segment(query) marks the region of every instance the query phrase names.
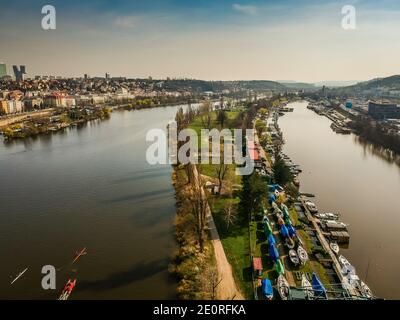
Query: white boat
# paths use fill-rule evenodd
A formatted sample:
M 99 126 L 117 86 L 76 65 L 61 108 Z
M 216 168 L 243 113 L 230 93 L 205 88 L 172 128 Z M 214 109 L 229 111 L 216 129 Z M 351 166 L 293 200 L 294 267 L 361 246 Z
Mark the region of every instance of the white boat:
M 300 261 L 298 256 L 295 250 L 291 249 L 290 251 L 289 249 L 289 258 L 292 263 L 296 266 L 299 265 Z
M 307 278 L 306 277 L 304 273 L 303 272 L 302 277 L 301 285 L 306 294 L 307 298 L 310 300 L 314 298 L 314 291 L 311 284 Z
M 351 265 L 347 259 L 342 255 L 338 258 L 340 265 L 341 263 L 342 269 L 342 274 L 345 275 L 355 275 L 356 273 L 355 267 Z
M 305 263 L 309 260 L 308 255 L 304 248 L 300 245 L 299 245 L 297 249 L 297 253 L 300 260 L 301 265 L 305 265 Z
M 374 297 L 373 296 L 372 290 L 362 281 L 359 282 L 360 290 L 361 294 L 365 297 L 370 298 Z
M 313 202 L 309 201 L 306 201 L 305 204 L 310 212 L 313 213 L 318 213 L 318 210 L 316 206 Z
M 288 282 L 284 276 L 282 275 L 278 276 L 277 285 L 278 292 L 282 300 L 287 300 L 290 292 L 290 287 Z
M 318 213 L 314 215 L 316 216 L 314 217 L 316 217 L 321 220 L 339 220 L 340 216 L 338 214 L 330 213 Z
M 335 242 L 330 242 L 329 247 L 330 245 L 331 250 L 337 255 L 339 254 L 339 249 L 340 251 L 339 245 Z

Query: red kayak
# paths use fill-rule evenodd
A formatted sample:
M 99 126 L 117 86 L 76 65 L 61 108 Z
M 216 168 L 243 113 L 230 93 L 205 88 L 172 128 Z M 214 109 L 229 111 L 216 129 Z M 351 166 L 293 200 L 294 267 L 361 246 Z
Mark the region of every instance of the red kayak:
M 69 279 L 62 292 L 59 298 L 59 300 L 67 300 L 72 292 L 76 284 L 77 280 L 75 278 L 73 281 L 70 279 Z

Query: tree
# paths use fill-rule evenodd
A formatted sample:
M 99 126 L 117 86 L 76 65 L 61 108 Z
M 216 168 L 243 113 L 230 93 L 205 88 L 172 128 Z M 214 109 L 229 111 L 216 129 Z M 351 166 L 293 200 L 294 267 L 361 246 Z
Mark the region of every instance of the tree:
M 192 193 L 190 199 L 191 204 L 192 208 L 192 212 L 195 218 L 195 226 L 199 244 L 200 248 L 200 252 L 203 252 L 204 250 L 205 232 L 204 232 L 207 221 L 206 221 L 208 209 L 208 200 L 206 192 L 204 191 L 202 179 L 195 166 L 191 165 L 193 169 L 193 174 Z
M 210 103 L 209 102 L 205 102 L 200 108 L 199 110 L 200 112 L 200 117 L 204 128 L 209 129 L 211 128 L 211 122 L 212 118 L 211 116 L 212 108 Z
M 218 189 L 218 193 L 221 194 L 222 186 L 223 186 L 223 182 L 225 178 L 227 172 L 229 168 L 230 167 L 226 164 L 224 164 L 223 159 L 220 159 L 221 164 L 216 165 L 215 169 L 217 174 L 219 186 Z
M 231 201 L 228 201 L 225 205 L 224 210 L 223 208 L 224 219 L 226 223 L 227 230 L 228 230 L 230 226 L 236 222 L 237 218 L 237 208 L 235 203 Z
M 221 129 L 223 128 L 226 121 L 228 117 L 227 116 L 226 112 L 223 110 L 219 110 L 217 116 L 217 121 L 219 125 L 220 123 Z
M 285 185 L 291 181 L 293 180 L 293 176 L 288 166 L 287 167 L 284 161 L 279 154 L 278 152 L 275 157 L 275 161 L 273 165 L 274 178 L 275 178 L 276 183 L 283 185 Z
M 268 193 L 267 186 L 260 176 L 254 171 L 252 175 L 243 177 L 243 186 L 242 191 L 240 196 L 241 200 L 240 204 L 241 210 L 245 217 L 247 216 L 250 221 L 252 213 L 260 208 L 262 201 L 262 199 L 266 197 Z

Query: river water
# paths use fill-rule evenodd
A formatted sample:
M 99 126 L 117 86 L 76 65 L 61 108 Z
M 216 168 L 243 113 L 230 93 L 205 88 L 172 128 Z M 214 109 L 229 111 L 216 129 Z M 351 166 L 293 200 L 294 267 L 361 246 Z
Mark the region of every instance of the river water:
M 299 175 L 302 192 L 316 194 L 314 201 L 321 212 L 340 212 L 343 221 L 349 224 L 349 231 L 351 238 L 349 248 L 340 250 L 355 267 L 360 278 L 366 281 L 376 295 L 383 298 L 400 300 L 400 167 L 388 161 L 370 146 L 360 143 L 355 135 L 340 135 L 333 132 L 330 128 L 331 121 L 325 117 L 321 116 L 306 108 L 307 102 L 297 102 L 289 105 L 294 108 L 294 113 L 288 113 L 279 120 L 279 124 L 283 132 L 285 143 L 283 150 L 293 161 L 301 166 L 303 173 Z
M 146 161 L 145 152 L 148 145 L 145 140 L 146 131 L 153 128 L 165 129 L 168 121 L 173 120 L 178 107 L 168 107 L 148 110 L 114 112 L 109 120 L 89 123 L 81 128 L 70 128 L 66 132 L 6 144 L 0 143 L 0 299 L 56 299 L 68 279 L 77 279 L 77 286 L 70 299 L 175 299 L 176 284 L 167 271 L 171 255 L 175 247 L 173 222 L 176 210 L 174 192 L 171 182 L 171 165 L 150 166 Z M 41 269 L 45 264 L 57 267 L 56 290 L 44 291 L 41 287 Z M 71 265 L 75 252 L 86 246 L 88 253 L 75 264 Z M 10 282 L 12 277 L 28 267 L 28 272 L 11 287 Z

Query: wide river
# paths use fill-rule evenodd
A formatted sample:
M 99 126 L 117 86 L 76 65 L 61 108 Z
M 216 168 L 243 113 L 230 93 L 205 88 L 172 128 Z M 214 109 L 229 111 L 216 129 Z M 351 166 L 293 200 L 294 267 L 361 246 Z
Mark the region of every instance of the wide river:
M 333 132 L 330 128 L 331 121 L 325 117 L 321 116 L 306 108 L 307 103 L 300 102 L 291 104 L 294 109 L 294 113 L 288 113 L 283 117 L 279 119 L 279 124 L 283 132 L 285 143 L 283 150 L 293 161 L 301 166 L 303 173 L 299 176 L 301 183 L 301 192 L 316 194 L 315 202 L 320 210 L 324 212 L 340 212 L 343 221 L 349 224 L 349 231 L 351 238 L 349 248 L 340 250 L 355 267 L 360 278 L 366 281 L 376 295 L 383 298 L 394 299 L 400 299 L 400 167 L 386 160 L 370 146 L 360 143 L 355 135 L 340 135 Z
M 168 273 L 168 265 L 175 246 L 173 225 L 175 213 L 174 189 L 171 183 L 171 165 L 151 166 L 146 162 L 146 134 L 149 129 L 156 128 L 165 129 L 168 121 L 173 120 L 178 106 L 147 110 L 114 112 L 109 120 L 89 123 L 85 127 L 69 129 L 65 132 L 8 144 L 0 143 L 0 299 L 56 299 L 68 278 L 77 279 L 77 286 L 70 299 L 175 299 L 175 282 Z M 57 270 L 57 290 L 44 291 L 41 287 L 41 270 L 44 265 L 53 265 Z M 86 246 L 88 253 L 75 264 L 71 265 L 75 252 Z M 11 286 L 9 281 L 25 268 L 29 268 L 25 275 Z

